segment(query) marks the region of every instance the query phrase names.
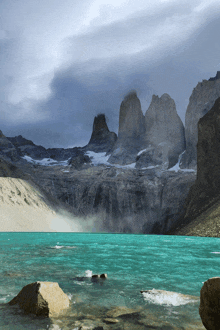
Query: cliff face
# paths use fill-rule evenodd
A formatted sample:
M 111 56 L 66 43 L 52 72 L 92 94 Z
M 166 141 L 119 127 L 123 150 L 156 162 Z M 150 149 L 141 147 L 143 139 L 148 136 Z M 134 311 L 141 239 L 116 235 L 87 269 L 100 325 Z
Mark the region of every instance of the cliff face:
M 145 137 L 145 146 L 146 150 L 137 158 L 137 167 L 161 165 L 165 168 L 173 167 L 178 161 L 179 156 L 185 149 L 185 136 L 184 127 L 181 120 L 177 114 L 174 100 L 167 94 L 164 94 L 160 97 L 153 95 L 151 103 L 145 115 L 145 126 L 146 130 Z
M 220 148 L 220 98 L 218 98 L 210 111 L 199 120 L 198 127 L 197 163 L 197 178 L 190 190 L 184 206 L 185 211 L 183 216 L 179 220 L 179 224 L 178 229 L 173 232 L 176 234 L 186 234 L 206 236 L 220 236 L 220 154 L 219 152 Z
M 195 87 L 189 100 L 189 104 L 187 108 L 185 120 L 186 149 L 186 151 L 182 158 L 181 167 L 184 168 L 196 168 L 197 160 L 197 150 L 196 146 L 198 141 L 198 129 L 197 127 L 199 119 L 205 115 L 212 107 L 214 105 L 215 101 L 220 95 L 220 80 L 217 72 L 216 78 L 212 78 L 208 81 L 204 80 Z
M 35 159 L 52 158 L 58 161 L 70 161 L 61 163 L 56 166 L 45 166 L 50 164 L 50 160 L 28 165 L 23 158 L 14 162 L 27 173 L 32 180 L 48 194 L 62 208 L 64 204 L 71 214 L 79 217 L 84 227 L 94 219 L 98 230 L 112 232 L 130 232 L 164 234 L 174 226 L 182 211 L 184 201 L 192 184 L 195 180 L 195 172 L 171 171 L 166 169 L 175 165 L 184 148 L 184 128 L 177 114 L 174 101 L 166 93 L 160 97 L 154 96 L 145 117 L 142 112 L 141 105 L 136 93 L 132 92 L 127 95 L 121 104 L 119 119 L 119 132 L 117 140 L 115 133 L 109 132 L 104 115 L 97 116 L 94 121 L 92 134 L 89 143 L 85 147 L 65 149 L 59 148 L 46 149 L 20 136 L 7 140 L 4 136 L 2 145 L 9 143 L 19 156 L 29 156 Z M 94 161 L 94 157 L 103 157 L 93 152 L 107 152 L 109 156 L 108 163 L 106 155 L 101 166 L 99 161 Z M 126 166 L 134 162 L 132 166 Z
M 96 152 L 110 152 L 112 149 L 117 139 L 117 135 L 113 132 L 110 132 L 106 123 L 105 115 L 104 114 L 100 114 L 94 118 L 93 129 L 90 141 L 86 147 L 86 150 L 88 150 Z
M 136 92 L 131 92 L 126 96 L 122 102 L 120 107 L 119 120 L 119 125 L 118 138 L 114 146 L 113 151 L 110 158 L 109 157 L 109 162 L 113 164 L 119 164 L 123 165 L 135 162 L 137 154 L 143 147 L 145 130 L 144 117 L 141 108 L 140 100 L 138 98 Z
M 55 198 L 65 203 L 72 208 L 72 212 L 82 219 L 82 223 L 86 223 L 93 219 L 98 219 L 99 230 L 111 232 L 126 232 L 155 233 L 160 234 L 164 233 L 174 225 L 182 208 L 186 196 L 190 187 L 195 179 L 195 173 L 180 173 L 170 172 L 158 173 L 153 170 L 141 170 L 116 168 L 100 165 L 101 166 L 91 167 L 77 171 L 70 167 L 69 172 L 63 172 L 58 168 L 52 167 L 44 168 L 38 167 L 34 169 L 34 180 Z

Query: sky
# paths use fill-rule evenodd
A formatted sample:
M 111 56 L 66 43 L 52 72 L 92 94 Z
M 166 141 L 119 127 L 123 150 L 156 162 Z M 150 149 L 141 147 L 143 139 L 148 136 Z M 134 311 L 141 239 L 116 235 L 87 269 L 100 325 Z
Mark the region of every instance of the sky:
M 100 113 L 105 113 L 110 131 L 118 132 L 119 111 L 122 100 L 129 91 L 136 90 L 141 103 L 144 115 L 149 105 L 153 94 L 160 96 L 167 92 L 175 101 L 178 114 L 184 123 L 186 110 L 193 88 L 201 81 L 215 76 L 220 67 L 220 44 L 219 40 L 220 22 L 220 0 L 214 0 L 93 0 L 0 0 L 0 128 L 7 137 L 21 135 L 37 144 L 46 147 L 62 147 L 66 148 L 86 145 L 90 139 L 94 117 Z

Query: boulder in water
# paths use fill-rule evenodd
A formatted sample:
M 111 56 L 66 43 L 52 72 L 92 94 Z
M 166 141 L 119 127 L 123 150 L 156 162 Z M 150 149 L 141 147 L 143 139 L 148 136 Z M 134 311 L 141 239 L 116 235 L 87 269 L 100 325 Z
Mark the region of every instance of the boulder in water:
M 42 282 L 38 281 L 27 285 L 18 293 L 18 295 L 9 302 L 9 305 L 14 305 L 18 304 L 20 308 L 24 310 L 24 312 L 28 314 L 31 313 L 37 316 L 45 316 L 47 317 L 59 315 L 63 310 L 69 307 L 69 299 L 67 295 L 63 292 L 58 283 L 54 282 Z
M 204 326 L 207 330 L 215 330 L 220 329 L 220 277 L 213 277 L 215 278 L 211 278 L 204 282 L 200 292 L 200 303 L 199 312 L 202 322 Z

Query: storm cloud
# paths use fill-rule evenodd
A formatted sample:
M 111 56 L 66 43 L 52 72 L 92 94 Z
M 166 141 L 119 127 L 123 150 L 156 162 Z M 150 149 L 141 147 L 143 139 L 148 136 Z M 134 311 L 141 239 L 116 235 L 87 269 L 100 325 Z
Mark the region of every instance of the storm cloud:
M 0 98 L 1 102 L 0 121 L 0 128 L 6 136 L 22 135 L 46 147 L 68 147 L 85 145 L 90 138 L 94 115 L 106 113 L 109 128 L 117 133 L 120 104 L 125 94 L 135 89 L 141 101 L 143 113 L 147 110 L 153 94 L 160 95 L 167 92 L 175 100 L 178 112 L 183 122 L 190 94 L 198 82 L 215 75 L 220 68 L 219 52 L 220 8 L 219 1 L 194 0 L 190 2 L 184 0 L 130 1 L 121 0 L 115 1 L 95 1 L 85 0 L 79 1 L 35 0 L 2 0 L 0 6 L 1 15 L 0 36 L 0 62 Z

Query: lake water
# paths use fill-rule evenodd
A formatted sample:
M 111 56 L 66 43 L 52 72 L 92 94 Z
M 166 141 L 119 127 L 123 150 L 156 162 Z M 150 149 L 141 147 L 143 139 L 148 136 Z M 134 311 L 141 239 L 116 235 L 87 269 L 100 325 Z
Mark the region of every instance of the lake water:
M 0 329 L 10 330 L 19 329 L 72 329 L 76 330 L 83 329 L 137 329 L 204 329 L 201 322 L 198 311 L 200 290 L 204 281 L 211 277 L 220 276 L 220 243 L 219 238 L 210 238 L 154 235 L 77 233 L 0 233 L 0 259 L 1 263 L 0 276 Z M 55 319 L 45 319 L 23 314 L 17 307 L 6 305 L 25 285 L 37 281 L 56 281 L 71 300 L 71 305 L 66 314 Z M 115 325 L 102 320 L 114 313 L 115 307 L 123 307 L 126 312 L 116 317 L 118 321 Z M 91 280 L 91 275 L 107 273 L 109 278 L 95 282 Z M 160 293 L 154 290 L 163 290 L 176 292 L 173 294 Z M 141 290 L 153 290 L 153 294 L 141 294 Z M 182 297 L 179 293 L 195 297 Z

